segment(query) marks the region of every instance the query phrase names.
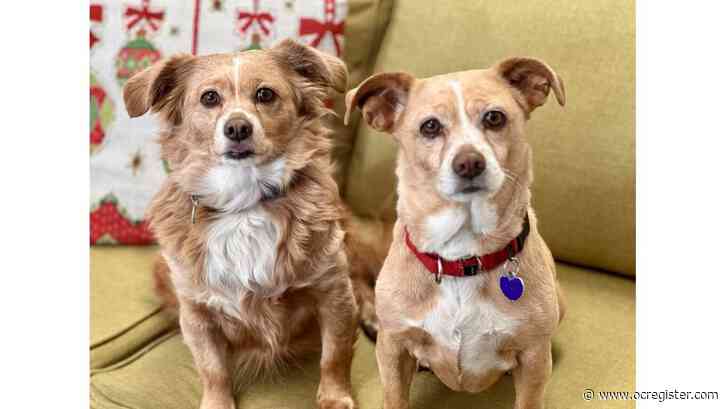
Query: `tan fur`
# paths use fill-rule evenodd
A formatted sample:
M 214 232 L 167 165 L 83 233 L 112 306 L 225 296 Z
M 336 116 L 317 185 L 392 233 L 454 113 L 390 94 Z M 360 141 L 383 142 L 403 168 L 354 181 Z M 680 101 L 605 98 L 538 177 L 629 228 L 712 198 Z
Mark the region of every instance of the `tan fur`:
M 171 280 L 171 273 L 167 264 L 159 253 L 155 258 L 153 267 L 154 289 L 156 294 L 162 301 L 167 310 L 173 312 L 178 312 L 178 299 L 175 294 Z
M 451 389 L 475 392 L 487 388 L 509 369 L 513 372 L 516 395 L 515 409 L 542 409 L 545 386 L 551 373 L 551 339 L 564 312 L 552 255 L 538 232 L 536 216 L 530 204 L 530 186 L 533 180 L 530 147 L 524 137 L 524 124 L 533 109 L 544 103 L 550 89 L 554 89 L 558 101 L 563 105 L 565 99 L 562 81 L 547 64 L 531 58 L 517 58 L 504 61 L 490 69 L 459 72 L 419 80 L 405 73 L 383 73 L 372 77 L 347 94 L 348 112 L 359 107 L 370 126 L 391 133 L 399 145 L 397 169 L 399 199 L 391 246 L 375 287 L 375 301 L 380 327 L 376 352 L 384 389 L 384 409 L 400 409 L 409 408 L 408 393 L 417 363 L 427 366 Z M 460 209 L 473 209 L 472 218 L 461 227 L 461 231 L 473 231 L 473 217 L 496 221 L 493 226 L 472 243 L 474 255 L 483 255 L 500 249 L 520 233 L 524 215 L 528 212 L 531 230 L 524 248 L 518 256 L 521 264 L 519 274 L 526 284 L 525 296 L 515 302 L 506 299 L 499 289 L 498 280 L 502 267 L 485 273 L 475 299 L 512 323 L 510 336 L 499 333 L 494 326 L 490 335 L 501 337 L 494 352 L 498 367 L 490 367 L 483 373 L 470 372 L 455 352 L 439 342 L 430 332 L 409 323 L 437 317 L 431 315 L 443 301 L 442 285 L 436 284 L 432 274 L 411 254 L 404 241 L 404 226 L 409 231 L 412 242 L 420 249 L 435 252 L 442 246 L 430 234 L 432 215 L 454 213 Z M 498 190 L 478 192 L 460 200 L 442 193 L 436 182 L 443 176 L 445 158 L 452 157 L 455 149 L 470 149 L 470 145 L 461 145 L 461 135 L 473 132 L 492 149 L 487 162 L 495 159 L 505 176 Z M 477 122 L 491 106 L 506 113 L 509 122 L 501 129 L 489 129 Z M 432 115 L 445 124 L 442 133 L 432 140 L 421 135 L 420 124 Z M 489 204 L 496 217 L 479 214 L 473 204 L 474 196 Z M 465 123 L 457 116 L 459 100 L 455 90 L 458 83 L 464 101 Z M 459 280 L 460 287 L 473 278 L 444 277 L 443 280 Z
M 357 218 L 348 208 L 344 222 L 344 228 L 346 232 L 345 245 L 353 288 L 360 313 L 360 324 L 366 335 L 372 340 L 376 340 L 378 328 L 378 321 L 375 312 L 375 296 L 374 289 L 377 278 L 392 241 L 392 223 L 379 220 Z
M 156 288 L 166 304 L 178 310 L 183 337 L 192 353 L 203 384 L 202 409 L 234 408 L 234 386 L 273 371 L 305 354 L 322 349 L 320 386 L 317 395 L 320 407 L 352 409 L 350 367 L 356 331 L 357 310 L 344 251 L 343 210 L 336 185 L 332 177 L 330 132 L 322 123 L 328 111 L 322 102 L 330 89 L 344 89 L 347 75 L 343 62 L 288 40 L 266 51 L 211 55 L 203 57 L 178 56 L 167 59 L 133 77 L 126 85 L 124 94 L 129 114 L 136 117 L 149 110 L 160 113 L 165 125 L 160 137 L 161 151 L 172 171 L 149 208 L 150 227 L 159 241 L 163 258 L 155 265 Z M 262 125 L 250 138 L 255 154 L 250 160 L 256 168 L 284 157 L 284 168 L 278 196 L 252 204 L 249 209 L 259 209 L 271 219 L 277 231 L 276 258 L 271 276 L 276 295 L 272 296 L 241 288 L 230 298 L 208 283 L 206 265 L 209 228 L 224 213 L 208 207 L 216 198 L 202 196 L 195 223 L 191 222 L 192 205 L 191 196 L 200 190 L 211 168 L 225 164 L 214 140 L 216 120 L 231 110 L 244 110 Z M 255 90 L 262 85 L 274 89 L 278 99 L 267 105 L 255 101 Z M 210 108 L 199 103 L 201 94 L 212 88 L 222 97 L 222 105 Z M 239 316 L 231 316 L 214 306 L 220 296 L 229 304 L 238 301 Z

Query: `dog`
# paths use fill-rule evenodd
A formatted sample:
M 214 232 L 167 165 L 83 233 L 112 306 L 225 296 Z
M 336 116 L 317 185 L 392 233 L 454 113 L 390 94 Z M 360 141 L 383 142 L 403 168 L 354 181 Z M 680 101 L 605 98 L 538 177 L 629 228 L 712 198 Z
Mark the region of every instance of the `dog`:
M 389 221 L 376 218 L 365 218 L 358 216 L 346 206 L 345 216 L 343 220 L 343 225 L 346 232 L 345 245 L 353 288 L 359 311 L 359 320 L 360 328 L 370 341 L 375 342 L 377 337 L 378 327 L 377 317 L 375 311 L 375 283 L 389 249 L 392 238 L 392 228 L 393 224 Z
M 416 368 L 429 368 L 449 389 L 474 393 L 490 387 L 506 372 L 513 373 L 516 409 L 542 409 L 545 388 L 552 370 L 551 339 L 565 312 L 551 253 L 537 230 L 536 216 L 531 206 L 532 158 L 523 127 L 534 109 L 544 104 L 551 89 L 560 105 L 566 104 L 563 80 L 545 63 L 534 58 L 508 58 L 490 68 L 450 73 L 420 80 L 405 72 L 387 72 L 371 76 L 346 94 L 346 122 L 352 110 L 359 108 L 366 123 L 374 129 L 392 135 L 399 145 L 396 170 L 398 181 L 397 220 L 393 228 L 392 243 L 375 285 L 375 308 L 380 327 L 377 340 L 376 354 L 383 387 L 385 409 L 409 409 L 409 390 Z
M 321 349 L 321 378 L 316 399 L 321 409 L 352 409 L 350 369 L 356 335 L 357 310 L 344 250 L 343 207 L 332 173 L 330 131 L 323 120 L 330 111 L 324 104 L 332 90 L 345 92 L 348 72 L 343 61 L 287 39 L 270 49 L 204 56 L 176 55 L 161 61 L 132 77 L 124 87 L 124 100 L 129 115 L 134 118 L 152 110 L 163 122 L 159 138 L 162 159 L 166 161 L 171 171 L 148 209 L 149 225 L 161 248 L 155 268 L 156 288 L 167 305 L 177 310 L 182 335 L 192 354 L 203 386 L 201 409 L 233 409 L 237 380 L 274 372 L 303 355 Z

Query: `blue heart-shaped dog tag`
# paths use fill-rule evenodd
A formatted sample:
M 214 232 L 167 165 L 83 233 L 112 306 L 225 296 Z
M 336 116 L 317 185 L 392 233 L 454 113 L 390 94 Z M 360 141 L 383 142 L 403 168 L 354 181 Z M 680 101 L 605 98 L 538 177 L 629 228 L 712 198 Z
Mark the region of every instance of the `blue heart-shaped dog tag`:
M 502 292 L 509 300 L 514 301 L 518 300 L 522 296 L 524 292 L 524 284 L 523 280 L 519 277 L 514 275 L 505 275 L 500 277 L 500 288 Z

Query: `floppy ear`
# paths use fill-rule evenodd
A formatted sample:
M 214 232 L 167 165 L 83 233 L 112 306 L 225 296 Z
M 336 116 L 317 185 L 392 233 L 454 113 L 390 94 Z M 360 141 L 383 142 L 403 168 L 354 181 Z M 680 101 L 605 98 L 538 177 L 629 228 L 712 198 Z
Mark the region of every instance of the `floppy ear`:
M 325 87 L 331 88 L 341 93 L 346 91 L 347 87 L 348 73 L 345 63 L 337 57 L 321 52 L 312 47 L 307 46 L 290 39 L 285 39 L 273 47 L 272 50 L 282 61 L 300 75 L 308 79 Z
M 555 97 L 561 106 L 565 106 L 565 92 L 564 85 L 561 79 L 551 67 L 544 62 L 535 58 L 525 57 L 515 57 L 504 60 L 498 63 L 494 68 L 498 73 L 502 77 L 512 86 L 520 91 L 525 99 L 529 113 L 546 102 L 550 89 L 553 89 Z
M 350 113 L 356 108 L 360 108 L 364 119 L 374 129 L 385 132 L 391 132 L 406 106 L 409 92 L 415 80 L 412 75 L 402 72 L 392 72 L 373 75 L 364 81 L 356 88 L 348 92 L 345 99 L 346 105 L 345 124 L 348 124 Z
M 181 108 L 183 92 L 183 77 L 189 74 L 191 67 L 190 63 L 196 57 L 186 54 L 182 54 L 163 59 L 131 77 L 124 86 L 123 91 L 125 106 L 130 117 L 139 117 L 151 109 L 154 112 L 164 112 L 166 120 L 175 124 L 181 123 Z

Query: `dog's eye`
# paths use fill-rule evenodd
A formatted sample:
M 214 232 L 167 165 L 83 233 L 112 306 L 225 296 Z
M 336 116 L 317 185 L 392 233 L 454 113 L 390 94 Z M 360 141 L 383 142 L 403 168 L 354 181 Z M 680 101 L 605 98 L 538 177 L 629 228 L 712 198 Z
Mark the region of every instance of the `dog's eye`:
M 439 135 L 442 129 L 442 124 L 436 119 L 430 119 L 421 124 L 420 131 L 422 135 L 429 138 L 433 138 Z
M 483 117 L 483 125 L 487 128 L 494 129 L 498 129 L 502 127 L 506 124 L 506 120 L 507 120 L 506 116 L 502 111 L 492 110 L 485 113 Z
M 219 95 L 216 91 L 210 90 L 212 91 L 207 91 L 202 94 L 200 101 L 205 107 L 210 108 L 217 106 L 220 103 L 221 99 Z
M 256 95 L 256 100 L 260 103 L 266 104 L 271 102 L 275 99 L 276 95 L 274 91 L 269 88 L 261 88 L 257 90 Z

